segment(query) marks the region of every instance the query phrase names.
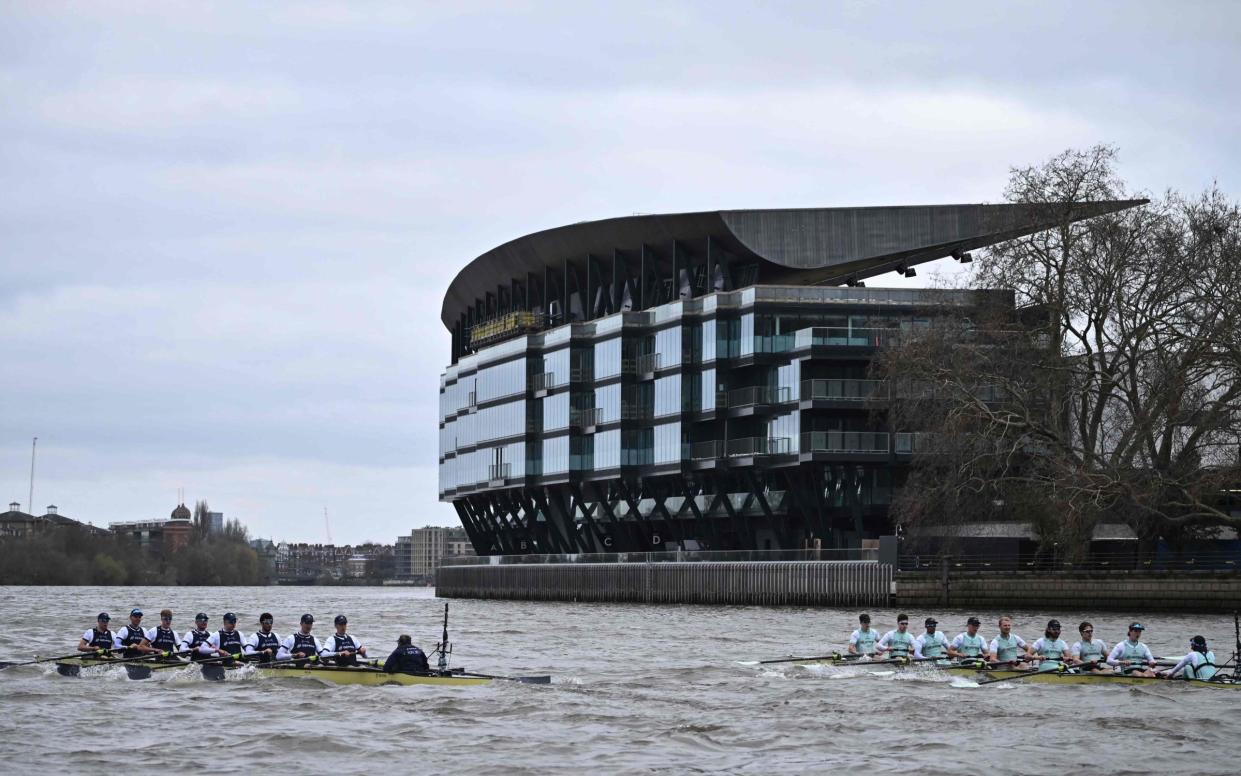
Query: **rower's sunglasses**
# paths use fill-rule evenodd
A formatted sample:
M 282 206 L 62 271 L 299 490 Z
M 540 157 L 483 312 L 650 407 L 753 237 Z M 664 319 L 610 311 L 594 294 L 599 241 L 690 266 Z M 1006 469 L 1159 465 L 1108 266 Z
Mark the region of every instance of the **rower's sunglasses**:
M 169 616 L 161 616 L 161 621 L 166 621 L 170 622 L 173 619 L 171 615 L 167 615 Z
M 1093 633 L 1093 629 L 1091 628 L 1086 628 L 1079 631 L 1082 633 Z
M 260 620 L 260 624 L 271 624 L 273 623 L 273 619 L 271 618 L 265 618 Z

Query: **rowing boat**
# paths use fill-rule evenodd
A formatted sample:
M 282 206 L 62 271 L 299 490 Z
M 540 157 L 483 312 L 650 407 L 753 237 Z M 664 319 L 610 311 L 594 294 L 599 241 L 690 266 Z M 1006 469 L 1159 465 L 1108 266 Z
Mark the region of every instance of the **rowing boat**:
M 976 678 L 983 682 L 1007 680 L 1054 684 L 1099 684 L 1144 685 L 1166 683 L 1177 685 L 1241 689 L 1241 682 L 1226 675 L 1220 675 L 1213 681 L 1173 679 L 1106 673 L 1082 673 L 992 668 L 933 661 L 907 663 L 838 658 L 834 656 L 786 661 L 787 665 L 853 667 L 870 670 L 913 670 L 936 671 L 952 675 Z
M 313 679 L 332 684 L 370 686 L 403 685 L 475 686 L 509 678 L 467 674 L 458 668 L 446 673 L 414 674 L 388 673 L 376 667 L 309 666 L 281 665 L 267 666 L 257 664 L 226 666 L 214 663 L 199 666 L 205 679 L 216 681 L 223 680 L 232 672 L 252 668 L 255 676 L 262 678 L 290 678 Z M 55 662 L 58 673 L 64 676 L 76 677 L 85 668 L 112 667 L 114 661 L 94 658 L 74 658 Z M 131 679 L 148 679 L 154 666 L 129 664 L 122 664 Z M 515 678 L 518 682 L 536 684 L 550 683 L 549 676 L 525 676 Z M 195 664 L 184 662 L 183 666 L 188 667 Z

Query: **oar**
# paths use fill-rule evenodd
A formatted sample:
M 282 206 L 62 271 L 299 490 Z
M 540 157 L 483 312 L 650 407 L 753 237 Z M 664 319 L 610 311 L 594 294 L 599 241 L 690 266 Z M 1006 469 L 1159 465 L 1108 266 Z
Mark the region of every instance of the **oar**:
M 110 660 L 105 664 L 110 666 L 115 665 L 130 664 L 145 661 L 152 661 L 159 658 L 165 658 L 187 654 L 193 650 L 185 650 L 175 652 L 167 651 L 148 653 L 138 657 Z
M 56 657 L 38 658 L 34 660 L 22 662 L 14 662 L 0 661 L 0 670 L 9 668 L 63 660 L 79 657 L 88 657 L 102 653 L 107 653 L 112 650 L 97 650 L 89 652 L 76 651 L 70 654 Z
M 451 674 L 451 676 L 460 676 L 472 678 L 481 678 L 493 680 L 499 680 L 510 681 L 529 684 L 551 684 L 551 679 L 550 675 L 544 675 L 513 677 L 492 675 L 455 670 Z M 433 676 L 438 674 L 429 674 Z
M 756 665 L 775 664 L 804 661 L 821 661 L 825 660 L 844 661 L 858 660 L 869 656 L 860 654 L 853 655 L 836 652 L 828 655 L 796 657 L 791 657 L 780 659 L 773 659 L 757 661 L 737 661 L 743 665 Z
M 153 666 L 151 670 L 161 670 L 180 667 L 211 665 L 229 660 L 240 660 L 242 656 L 241 652 L 227 655 L 218 656 L 199 661 L 189 661 Z

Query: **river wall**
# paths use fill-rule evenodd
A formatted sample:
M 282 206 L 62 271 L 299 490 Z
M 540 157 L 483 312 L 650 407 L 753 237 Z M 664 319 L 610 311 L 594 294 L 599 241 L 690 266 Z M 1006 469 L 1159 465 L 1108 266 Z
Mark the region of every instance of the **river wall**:
M 894 605 L 899 608 L 920 609 L 935 607 L 974 608 L 993 610 L 1020 609 L 1136 612 L 1159 611 L 1230 613 L 1241 607 L 1241 575 L 1231 571 L 1157 572 L 1094 571 L 1073 573 L 955 572 L 951 574 L 897 573 L 894 582 Z
M 823 606 L 885 606 L 891 598 L 892 566 L 871 561 L 763 561 L 753 562 L 566 563 L 445 566 L 437 570 L 436 595 L 455 598 L 706 604 L 796 605 Z

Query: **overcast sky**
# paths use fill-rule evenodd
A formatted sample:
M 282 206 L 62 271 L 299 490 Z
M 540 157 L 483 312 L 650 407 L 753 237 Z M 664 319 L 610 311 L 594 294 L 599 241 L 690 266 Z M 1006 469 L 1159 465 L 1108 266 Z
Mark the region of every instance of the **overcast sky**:
M 40 437 L 34 503 L 93 523 L 168 516 L 179 489 L 276 540 L 325 541 L 324 507 L 336 542 L 391 541 L 417 525 L 457 523 L 454 512 L 436 498 L 437 378 L 448 359 L 449 339 L 437 318 L 443 293 L 458 268 L 495 245 L 542 228 L 633 213 L 745 208 L 926 204 L 1000 200 L 1009 166 L 1036 163 L 1064 149 L 1106 142 L 1120 147 L 1121 170 L 1135 188 L 1198 190 L 1215 180 L 1234 197 L 1241 191 L 1240 96 L 1241 3 L 920 3 L 468 3 L 61 3 L 0 2 L 0 500 L 27 503 L 31 437 Z

